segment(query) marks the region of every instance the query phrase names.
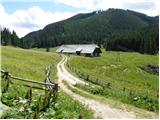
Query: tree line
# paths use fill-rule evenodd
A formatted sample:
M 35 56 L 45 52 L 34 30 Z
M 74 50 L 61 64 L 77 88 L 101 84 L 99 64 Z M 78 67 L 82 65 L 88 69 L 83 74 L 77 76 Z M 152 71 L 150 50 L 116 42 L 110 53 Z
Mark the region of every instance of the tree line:
M 44 27 L 44 29 L 32 32 L 28 34 L 22 38 L 18 38 L 15 31 L 10 32 L 9 29 L 5 28 L 1 29 L 1 45 L 11 45 L 16 46 L 27 49 L 32 48 L 47 48 L 59 46 L 63 44 L 90 44 L 94 43 L 104 47 L 106 50 L 123 51 L 134 51 L 142 53 L 153 54 L 157 54 L 159 49 L 159 16 L 151 17 L 144 14 L 132 11 L 127 10 L 115 9 L 110 9 L 106 11 L 94 11 L 90 13 L 78 14 L 68 19 L 58 22 L 50 24 Z
M 21 42 L 15 31 L 12 31 L 12 32 L 7 28 L 1 28 L 1 45 L 7 46 L 5 45 L 19 46 L 20 47 L 21 46 Z
M 159 32 L 158 25 L 152 25 L 138 31 L 129 31 L 117 32 L 113 34 L 107 38 L 104 39 L 104 46 L 106 50 L 123 51 L 136 51 L 142 53 L 153 54 L 157 54 L 159 50 Z
M 41 47 L 39 48 L 52 47 L 59 46 L 63 44 L 89 44 L 94 43 L 104 47 L 107 51 L 108 50 L 134 51 L 144 53 L 153 54 L 157 53 L 159 48 L 158 43 L 159 36 L 158 32 L 159 20 L 159 16 L 151 17 L 144 14 L 128 10 L 114 9 L 110 9 L 106 11 L 94 11 L 90 13 L 82 14 L 78 14 L 68 19 L 58 22 L 50 24 L 44 27 L 44 29 L 30 33 L 23 38 L 24 48 Z
M 104 47 L 106 51 L 110 50 L 117 51 L 134 51 L 142 53 L 153 54 L 157 54 L 159 49 L 159 34 L 158 25 L 151 25 L 139 31 L 131 31 L 125 30 L 127 31 L 121 31 L 115 32 L 111 34 L 104 38 L 100 38 L 102 37 L 97 33 L 96 33 L 92 36 L 89 35 L 89 32 L 88 34 L 80 35 L 83 36 L 83 43 L 94 43 Z M 5 28 L 1 29 L 1 45 L 5 46 L 8 45 L 19 47 L 27 49 L 34 47 L 40 47 L 50 49 L 48 48 L 53 47 L 61 45 L 66 43 L 66 39 L 70 40 L 69 43 L 70 44 L 74 44 L 78 42 L 73 40 L 78 40 L 78 38 L 77 36 L 67 35 L 69 36 L 53 36 L 49 38 L 46 37 L 48 36 L 44 36 L 44 38 L 38 41 L 38 40 L 31 40 L 29 41 L 22 38 L 20 39 L 17 35 L 15 31 L 13 31 L 11 32 L 8 28 Z M 94 40 L 96 41 L 89 41 L 90 39 Z M 31 46 L 31 44 L 34 44 L 34 45 L 35 46 Z M 36 44 L 33 42 L 36 41 Z M 81 40 L 81 37 L 79 37 L 80 38 Z M 92 37 L 94 38 L 89 38 Z

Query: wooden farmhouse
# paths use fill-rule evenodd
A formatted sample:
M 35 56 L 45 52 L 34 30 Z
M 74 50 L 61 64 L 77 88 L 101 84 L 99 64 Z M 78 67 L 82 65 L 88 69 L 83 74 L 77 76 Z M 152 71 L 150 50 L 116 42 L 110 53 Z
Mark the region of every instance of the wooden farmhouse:
M 101 52 L 102 54 L 102 52 L 99 46 L 95 44 L 74 44 L 70 45 L 62 45 L 55 51 L 58 53 L 70 54 L 74 54 L 88 56 L 95 56 L 93 57 L 98 56 L 99 56 Z

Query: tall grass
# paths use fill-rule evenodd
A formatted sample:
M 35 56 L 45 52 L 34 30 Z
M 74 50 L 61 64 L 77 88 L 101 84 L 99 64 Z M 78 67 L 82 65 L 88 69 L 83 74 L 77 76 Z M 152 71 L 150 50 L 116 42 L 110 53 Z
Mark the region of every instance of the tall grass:
M 2 49 L 2 55 L 1 68 L 5 70 L 10 72 L 11 73 L 15 76 L 18 76 L 24 78 L 32 79 L 38 81 L 44 81 L 45 77 L 45 70 L 51 63 L 55 63 L 55 64 L 59 62 L 61 58 L 57 54 L 45 52 L 39 52 L 31 50 L 26 50 L 18 48 L 8 47 L 1 47 Z M 57 75 L 55 73 L 53 77 Z M 56 72 L 56 70 L 52 70 L 55 72 Z
M 155 56 L 151 55 L 143 55 L 138 53 L 120 52 L 110 52 L 112 51 L 107 52 L 103 51 L 102 56 L 93 58 L 80 56 L 71 56 L 71 58 L 69 62 L 71 66 L 76 68 L 80 70 L 82 72 L 91 76 L 92 78 L 97 79 L 111 83 L 111 88 L 113 89 L 109 89 L 105 92 L 109 94 L 105 96 L 115 97 L 113 94 L 114 92 L 117 97 L 116 98 L 116 99 L 120 99 L 124 97 L 123 96 L 119 96 L 121 94 L 117 94 L 122 91 L 123 91 L 123 89 L 131 91 L 131 94 L 135 94 L 141 97 L 141 95 L 149 97 L 155 100 L 156 101 L 153 109 L 151 109 L 153 111 L 157 111 L 158 109 L 158 98 L 157 98 L 159 86 L 158 85 L 158 76 L 153 74 L 151 74 L 140 69 L 140 66 L 144 66 L 150 64 L 158 65 L 158 55 Z M 138 104 L 134 103 L 134 105 L 149 109 L 150 110 L 150 108 L 148 108 L 150 102 L 144 104 L 143 106 L 141 102 Z M 124 101 L 130 103 L 129 101 L 126 100 Z M 135 99 L 131 104 L 136 101 Z
M 3 112 L 1 119 L 31 119 L 35 118 L 35 117 L 35 113 L 37 108 L 37 104 L 40 103 L 39 107 L 40 109 L 43 105 L 43 100 L 41 104 L 39 101 L 40 95 L 39 91 L 34 91 L 33 93 L 32 102 L 30 103 L 27 102 L 27 99 L 25 99 L 26 93 L 26 88 L 20 87 L 22 86 L 13 85 L 9 88 L 9 92 L 6 93 L 2 95 L 2 102 L 9 106 L 10 108 Z M 49 105 L 51 106 L 47 108 L 46 111 L 42 110 L 39 111 L 37 116 L 36 118 L 43 119 L 63 119 L 84 118 L 93 118 L 93 112 L 87 108 L 86 108 L 81 104 L 78 101 L 74 100 L 69 96 L 62 91 L 60 91 L 58 97 L 57 102 L 53 105 Z
M 27 91 L 30 89 L 23 86 L 21 86 L 21 82 L 13 82 L 13 84 L 10 84 L 8 92 L 2 94 L 1 99 L 1 101 L 5 104 L 10 107 L 9 109 L 4 112 L 1 118 L 8 119 L 12 118 L 17 119 L 26 119 L 31 118 L 29 119 L 38 118 L 42 119 L 61 118 L 93 118 L 93 114 L 92 111 L 84 107 L 84 106 L 67 95 L 62 91 L 59 91 L 58 97 L 57 100 L 46 109 L 43 109 L 44 91 L 36 90 L 37 89 L 32 89 L 33 96 L 31 102 L 28 102 L 27 97 Z M 49 52 L 45 52 L 30 50 L 26 50 L 18 48 L 9 47 L 5 46 L 6 47 L 1 47 L 2 49 L 2 55 L 1 68 L 9 72 L 15 76 L 16 76 L 37 81 L 44 81 L 45 77 L 45 71 L 48 66 L 52 63 L 54 62 L 56 65 L 60 60 L 61 58 L 57 54 Z M 55 67 L 51 73 L 51 80 L 55 80 L 57 71 Z M 2 79 L 2 88 L 4 87 L 5 81 L 4 83 Z

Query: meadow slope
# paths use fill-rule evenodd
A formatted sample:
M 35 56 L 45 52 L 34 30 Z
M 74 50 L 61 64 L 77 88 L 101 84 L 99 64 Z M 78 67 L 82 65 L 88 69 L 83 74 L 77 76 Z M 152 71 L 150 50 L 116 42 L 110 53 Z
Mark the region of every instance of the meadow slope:
M 136 53 L 122 52 L 103 51 L 102 55 L 99 57 L 88 57 L 78 56 L 72 55 L 69 62 L 70 66 L 77 69 L 77 70 L 76 74 L 80 77 L 85 78 L 83 74 L 88 74 L 88 75 L 96 80 L 96 79 L 110 83 L 110 89 L 105 88 L 105 93 L 102 87 L 101 89 L 101 85 L 94 89 L 91 87 L 78 84 L 76 86 L 94 94 L 100 94 L 104 96 L 113 98 L 121 101 L 126 103 L 133 104 L 138 107 L 140 107 L 153 111 L 158 111 L 158 100 L 157 98 L 159 86 L 158 75 L 152 74 L 145 71 L 140 68 L 149 65 L 149 64 L 154 65 L 158 65 L 158 55 L 148 55 Z M 73 72 L 75 72 L 75 70 L 73 69 L 69 69 Z M 79 73 L 85 73 L 80 75 Z M 128 94 L 123 94 L 122 92 L 126 93 Z M 131 96 L 131 98 L 128 97 Z
M 2 103 L 10 107 L 7 110 L 3 112 L 1 118 L 6 119 L 12 119 L 10 118 L 19 119 L 28 119 L 28 118 L 32 119 L 36 117 L 37 118 L 42 119 L 69 118 L 80 118 L 78 117 L 85 118 L 93 118 L 93 112 L 87 108 L 77 101 L 72 99 L 71 97 L 66 94 L 61 90 L 59 90 L 59 92 L 57 100 L 46 109 L 46 111 L 42 109 L 43 107 L 42 101 L 43 97 L 44 91 L 40 91 L 35 89 L 33 91 L 32 99 L 31 103 L 27 103 L 26 96 L 28 93 L 29 88 L 24 87 L 20 85 L 22 83 L 20 82 L 15 82 L 11 81 L 15 84 L 10 84 L 8 92 L 4 93 L 2 93 L 1 98 Z M 3 69 L 6 71 L 10 72 L 12 75 L 20 77 L 27 79 L 31 79 L 37 81 L 41 81 L 43 82 L 45 78 L 45 70 L 51 63 L 55 63 L 56 64 L 60 61 L 61 57 L 58 55 L 54 53 L 50 52 L 46 52 L 30 50 L 25 50 L 23 49 L 6 46 L 1 46 L 1 69 Z M 57 71 L 54 67 L 53 72 L 51 78 L 52 80 L 56 80 L 56 75 Z M 38 113 L 36 109 L 41 109 Z M 5 87 L 2 84 L 1 88 Z M 4 82 L 2 78 L 2 83 L 5 83 Z M 37 108 L 37 104 L 39 107 Z
M 26 50 L 18 48 L 10 47 L 3 47 L 2 45 L 2 53 L 1 68 L 5 70 L 10 72 L 11 73 L 15 76 L 18 76 L 24 78 L 32 79 L 38 81 L 44 81 L 45 69 L 52 63 L 53 63 L 57 64 L 60 60 L 61 58 L 57 54 L 48 52 L 41 52 L 30 50 Z

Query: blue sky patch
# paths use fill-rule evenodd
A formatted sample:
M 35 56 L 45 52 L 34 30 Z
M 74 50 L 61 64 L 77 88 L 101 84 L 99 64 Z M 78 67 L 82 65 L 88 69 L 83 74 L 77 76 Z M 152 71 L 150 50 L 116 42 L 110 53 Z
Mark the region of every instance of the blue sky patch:
M 5 2 L 1 2 L 1 3 L 4 7 L 7 13 L 11 14 L 15 12 L 15 11 L 20 9 L 21 10 L 28 9 L 34 6 L 38 6 L 44 10 L 50 12 L 57 12 L 55 11 L 62 12 L 77 12 L 81 9 L 77 9 L 70 6 L 67 6 L 63 4 L 51 2 L 12 2 L 9 1 Z

